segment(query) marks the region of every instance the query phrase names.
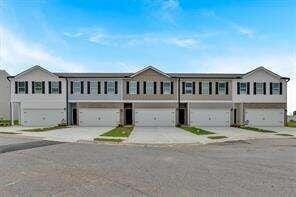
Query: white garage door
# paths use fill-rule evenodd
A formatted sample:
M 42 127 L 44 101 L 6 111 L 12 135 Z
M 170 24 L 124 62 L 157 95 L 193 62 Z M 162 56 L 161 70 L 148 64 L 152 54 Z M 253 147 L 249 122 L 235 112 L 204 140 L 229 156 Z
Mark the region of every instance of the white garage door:
M 92 108 L 80 108 L 79 111 L 79 125 L 82 126 L 117 126 L 120 122 L 120 109 L 110 109 Z
M 245 121 L 251 126 L 284 126 L 284 109 L 245 109 Z
M 21 118 L 23 127 L 24 126 L 54 126 L 66 121 L 65 110 L 63 109 L 23 109 L 22 112 L 22 116 Z
M 192 109 L 194 108 L 190 109 L 190 123 L 191 125 L 200 126 L 230 126 L 230 109 Z
M 175 109 L 135 109 L 135 125 L 138 126 L 175 126 Z

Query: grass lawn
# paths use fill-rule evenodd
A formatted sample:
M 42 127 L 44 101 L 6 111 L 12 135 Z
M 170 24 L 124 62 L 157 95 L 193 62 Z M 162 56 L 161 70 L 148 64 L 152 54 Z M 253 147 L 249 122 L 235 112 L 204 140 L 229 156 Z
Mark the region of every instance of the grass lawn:
M 11 126 L 11 121 L 9 120 L 5 120 L 1 119 L 0 122 L 0 127 L 6 127 Z M 18 120 L 14 120 L 14 125 L 18 125 L 19 124 Z
M 96 138 L 93 140 L 97 141 L 101 141 L 105 142 L 103 141 L 108 142 L 114 142 L 119 143 L 123 141 L 122 139 L 115 139 L 101 138 Z
M 194 134 L 198 135 L 202 135 L 215 134 L 215 133 L 209 131 L 194 127 L 181 126 L 178 128 L 181 128 Z
M 290 134 L 277 133 L 279 134 L 275 134 L 275 135 L 284 136 L 294 136 Z
M 133 127 L 131 126 L 129 127 L 117 127 L 99 136 L 117 137 L 129 137 L 129 136 L 131 133 L 133 129 Z
M 41 128 L 27 129 L 25 129 L 21 131 L 34 132 L 41 132 L 53 130 L 60 129 L 69 128 L 68 126 L 64 125 L 58 125 L 60 126 L 56 126 Z
M 228 138 L 226 136 L 208 136 L 209 139 L 221 139 Z
M 296 129 L 296 122 L 295 121 L 291 121 L 287 123 L 287 126 L 290 127 L 295 127 Z
M 4 132 L 0 132 L 0 134 L 18 134 L 20 133 L 12 132 L 8 132 L 2 131 Z
M 272 131 L 258 128 L 245 126 L 241 126 L 238 128 L 243 129 L 259 132 L 268 133 L 277 133 L 274 131 Z

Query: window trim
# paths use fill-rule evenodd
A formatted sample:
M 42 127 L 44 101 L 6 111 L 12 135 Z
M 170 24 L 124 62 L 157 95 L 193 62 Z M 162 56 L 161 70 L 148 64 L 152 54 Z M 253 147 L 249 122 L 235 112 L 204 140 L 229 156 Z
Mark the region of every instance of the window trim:
M 170 95 L 171 93 L 171 81 L 162 81 L 163 83 L 163 88 L 162 86 L 163 92 L 163 94 L 166 95 Z M 164 88 L 166 83 L 169 84 L 169 91 L 167 92 L 165 92 L 165 88 Z
M 226 90 L 227 82 L 218 82 L 218 94 L 221 95 L 226 95 Z M 224 88 L 225 88 L 223 92 L 222 91 L 220 85 L 220 84 L 224 84 L 225 85 Z
M 137 86 L 138 82 L 136 81 L 129 81 L 129 94 L 134 95 L 138 94 L 137 93 Z M 134 85 L 134 87 L 131 86 Z M 134 89 L 134 93 L 133 91 Z
M 50 94 L 59 94 L 60 92 L 60 86 L 59 88 L 60 84 L 59 86 L 59 81 L 51 81 L 51 88 L 50 86 L 51 89 Z M 52 87 L 55 85 L 52 85 L 56 83 L 57 85 L 57 87 Z M 54 89 L 57 88 L 57 92 L 54 92 Z
M 18 92 L 17 90 L 18 94 L 26 94 L 26 81 L 20 81 L 16 82 L 18 83 L 17 87 L 18 86 L 17 88 Z M 20 83 L 23 83 L 24 87 L 20 87 Z M 20 91 L 20 88 L 23 88 L 23 91 Z
M 155 94 L 154 93 L 154 81 L 146 81 L 146 94 L 151 95 Z M 149 88 L 148 87 L 149 85 L 147 84 L 151 84 L 151 92 L 149 92 Z
M 280 83 L 276 82 L 272 82 L 272 94 L 275 95 L 280 95 Z M 275 85 L 278 85 L 277 89 L 276 87 L 275 89 Z
M 202 88 L 202 94 L 205 95 L 210 95 L 210 82 L 208 81 L 202 81 L 201 86 L 202 84 L 201 90 Z M 207 85 L 207 92 L 205 93 L 206 88 L 205 90 L 204 86 L 206 83 Z
M 109 80 L 105 82 L 107 82 L 106 86 L 107 84 L 107 94 L 110 94 L 115 95 L 115 85 L 115 80 Z M 113 84 L 114 85 L 113 89 L 114 87 L 114 90 L 113 91 L 109 91 L 110 89 L 108 88 L 113 88 L 108 86 L 110 85 L 108 84 Z
M 263 95 L 264 95 L 264 82 L 256 82 L 256 94 Z M 259 85 L 262 85 L 262 88 L 259 89 Z M 262 92 L 257 91 L 259 90 L 262 90 Z
M 240 82 L 240 94 L 247 94 L 247 82 Z M 245 90 L 242 89 L 242 85 L 244 84 L 245 86 Z
M 79 81 L 75 80 L 77 81 L 72 81 L 73 83 L 73 94 L 81 94 L 81 81 Z M 76 86 L 77 91 L 75 91 L 75 85 L 76 83 L 80 85 L 77 87 Z

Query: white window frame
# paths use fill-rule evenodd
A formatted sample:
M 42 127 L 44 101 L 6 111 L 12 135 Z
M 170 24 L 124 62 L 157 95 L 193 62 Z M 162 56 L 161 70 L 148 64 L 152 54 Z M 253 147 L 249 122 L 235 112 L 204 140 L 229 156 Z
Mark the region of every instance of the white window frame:
M 111 80 L 113 81 L 107 81 L 107 94 L 115 94 L 115 81 Z
M 185 81 L 185 94 L 193 94 L 193 82 L 191 82 L 187 81 L 186 83 Z M 191 85 L 191 87 L 190 87 L 186 85 Z
M 280 83 L 272 83 L 272 94 L 279 95 L 280 93 Z M 276 84 L 278 87 L 275 87 Z
M 81 81 L 73 81 L 73 93 L 77 94 L 81 93 Z
M 202 94 L 209 95 L 209 89 L 210 87 L 209 82 L 202 82 Z
M 152 81 L 147 81 L 146 84 L 146 94 L 154 94 L 154 82 Z
M 163 84 L 163 94 L 167 94 L 165 95 L 170 94 L 171 94 L 171 82 L 169 81 L 164 81 Z M 166 85 L 169 84 L 169 86 L 165 87 L 165 83 Z
M 135 95 L 136 93 L 137 95 L 137 81 L 130 81 L 129 84 L 129 94 Z
M 256 82 L 256 94 L 262 94 L 263 96 L 264 92 L 264 83 L 262 82 Z
M 42 94 L 42 89 L 43 91 L 42 86 L 42 81 L 36 81 L 32 82 L 34 83 L 34 94 Z
M 59 82 L 57 81 L 51 81 L 51 94 L 59 94 L 60 90 L 59 89 Z
M 26 92 L 26 82 L 24 81 L 20 81 L 18 82 L 17 83 L 18 87 L 17 87 L 19 95 L 20 94 L 25 94 Z
M 98 88 L 98 82 L 96 81 L 89 81 L 90 88 L 89 86 L 90 90 L 90 94 L 97 94 Z
M 247 83 L 245 82 L 241 82 L 240 85 L 240 94 L 247 94 Z M 243 87 L 244 86 L 246 87 Z
M 221 95 L 226 95 L 226 82 L 218 82 L 218 94 Z M 224 85 L 224 87 L 219 86 L 221 85 Z

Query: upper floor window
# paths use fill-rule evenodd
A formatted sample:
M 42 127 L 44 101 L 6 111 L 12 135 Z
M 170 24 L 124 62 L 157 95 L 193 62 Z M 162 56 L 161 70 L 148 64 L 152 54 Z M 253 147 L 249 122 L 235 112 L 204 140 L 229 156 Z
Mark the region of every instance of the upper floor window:
M 130 81 L 129 84 L 129 94 L 137 94 L 137 82 L 135 81 Z
M 163 94 L 171 94 L 171 82 L 163 82 Z
M 154 82 L 149 81 L 147 82 L 146 83 L 146 94 L 154 94 Z
M 209 82 L 202 82 L 202 93 L 205 94 L 209 94 Z
M 192 94 L 193 92 L 193 83 L 191 82 L 185 82 L 185 93 L 188 94 Z
M 271 94 L 280 94 L 280 83 L 270 83 L 271 87 L 270 86 L 271 90 Z
M 254 87 L 256 90 L 256 94 L 264 94 L 264 83 L 256 83 L 256 87 Z
M 240 94 L 246 94 L 247 92 L 247 83 L 240 83 Z
M 220 83 L 218 83 L 218 94 L 222 94 L 220 95 L 226 94 L 226 83 L 224 82 Z
M 81 93 L 81 82 L 79 81 L 74 81 L 73 84 L 73 92 L 76 93 Z
M 32 85 L 32 93 L 37 94 L 42 94 L 43 92 L 43 85 L 42 84 L 44 83 L 40 82 L 34 82 L 33 80 Z
M 52 94 L 57 94 L 61 93 L 61 82 L 53 81 L 52 81 L 48 83 L 49 85 L 49 93 Z
M 104 89 L 105 87 L 104 93 L 107 94 L 118 94 L 118 82 L 116 81 L 105 81 L 105 85 Z
M 16 84 L 18 85 L 17 89 L 17 93 L 24 94 L 26 93 L 26 82 L 22 81 L 23 82 L 17 82 Z

